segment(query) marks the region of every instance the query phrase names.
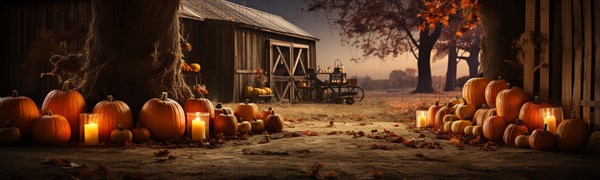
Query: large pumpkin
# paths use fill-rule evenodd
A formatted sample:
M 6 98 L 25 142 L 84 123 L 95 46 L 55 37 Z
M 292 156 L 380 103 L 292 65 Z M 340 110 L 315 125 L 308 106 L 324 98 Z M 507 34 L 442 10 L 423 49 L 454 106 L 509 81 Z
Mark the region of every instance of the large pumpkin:
M 456 106 L 455 113 L 457 117 L 462 118 L 465 120 L 471 120 L 473 117 L 476 111 L 477 110 L 475 106 L 471 104 L 467 104 L 466 100 L 465 102 Z
M 590 132 L 589 128 L 586 122 L 582 119 L 577 119 L 574 111 L 571 116 L 572 119 L 568 119 L 563 121 L 558 125 L 556 133 L 557 135 L 557 145 L 560 150 L 567 151 L 577 151 L 583 149 L 586 145 Z
M 165 92 L 163 92 L 161 98 L 154 98 L 146 102 L 143 106 L 140 112 L 140 122 L 141 126 L 146 127 L 150 132 L 153 138 L 157 140 L 162 140 L 176 138 L 180 138 L 184 134 L 185 128 L 185 114 L 182 107 L 175 101 L 168 98 L 168 94 Z
M 539 102 L 539 97 L 535 96 L 533 102 L 528 102 L 524 104 L 523 105 L 520 110 L 518 118 L 523 120 L 524 124 L 525 125 L 530 129 L 542 129 L 544 125 L 543 119 L 539 116 L 539 112 L 540 108 L 548 108 L 551 106 L 548 104 Z
M 50 110 L 55 114 L 63 116 L 68 122 L 70 126 L 71 134 L 71 140 L 75 140 L 79 139 L 79 114 L 85 112 L 87 108 L 85 101 L 82 95 L 78 92 L 74 90 L 69 90 L 69 81 L 64 81 L 63 86 L 61 90 L 53 90 L 47 94 L 44 100 L 42 105 L 41 112 L 46 112 Z
M 112 95 L 108 95 L 106 100 L 97 103 L 93 110 L 93 113 L 98 114 L 103 114 L 102 123 L 98 123 L 99 127 L 99 134 L 101 142 L 109 142 L 112 131 L 119 128 L 119 124 L 121 124 L 123 129 L 131 129 L 133 126 L 133 120 L 132 113 L 128 105 L 122 101 L 115 100 Z
M 502 141 L 504 132 L 507 126 L 507 124 L 504 118 L 500 116 L 496 115 L 494 115 L 485 120 L 483 124 L 483 134 L 486 139 L 493 141 Z
M 215 114 L 215 108 L 210 100 L 196 96 L 195 98 L 191 98 L 186 100 L 184 103 L 183 108 L 185 113 L 187 113 L 204 112 L 209 113 L 209 121 L 208 123 L 209 133 L 213 131 L 214 126 Z M 188 131 L 191 131 L 191 124 L 188 128 Z M 186 136 L 191 137 L 191 133 L 190 133 Z M 191 122 L 191 119 L 187 121 Z
M 234 114 L 238 119 L 242 119 L 244 121 L 248 121 L 250 122 L 254 120 L 254 118 L 258 118 L 259 114 L 258 108 L 256 104 L 252 103 L 249 103 L 249 101 L 247 98 L 246 101 L 247 102 L 241 103 L 235 108 Z
M 519 112 L 521 108 L 521 106 L 527 102 L 527 95 L 521 88 L 515 87 L 511 87 L 509 82 L 509 85 L 507 89 L 503 90 L 497 95 L 496 102 L 496 110 L 498 115 L 503 117 L 506 121 L 510 123 L 514 123 L 519 116 Z
M 20 132 L 21 136 L 27 137 L 31 137 L 31 129 L 35 121 L 39 120 L 41 116 L 37 106 L 34 101 L 27 97 L 23 96 L 19 96 L 17 90 L 12 90 L 12 96 L 0 99 L 0 125 L 3 125 L 10 121 L 9 125 L 18 128 Z
M 542 151 L 550 150 L 555 147 L 556 142 L 556 138 L 554 134 L 552 132 L 548 131 L 547 130 L 547 124 L 545 124 L 543 129 L 537 129 L 533 131 L 529 137 L 529 145 L 531 148 L 535 150 Z
M 485 91 L 485 95 L 486 103 L 492 106 L 496 106 L 496 102 L 497 94 L 501 91 L 508 88 L 508 82 L 500 77 L 498 77 L 498 80 L 491 81 L 486 87 Z
M 54 115 L 51 110 L 47 110 L 47 115 L 43 115 L 40 120 L 36 121 L 32 129 L 32 133 L 33 139 L 37 142 L 44 144 L 50 144 L 67 143 L 71 136 L 71 129 L 69 123 L 66 118 L 60 115 Z
M 443 128 L 444 123 L 443 119 L 445 115 L 451 114 L 454 115 L 454 109 L 452 103 L 448 103 L 447 106 L 443 107 L 436 112 L 435 121 L 435 127 L 436 129 L 440 129 Z
M 466 100 L 468 104 L 476 105 L 479 109 L 481 104 L 486 103 L 485 95 L 485 91 L 488 84 L 488 83 L 492 80 L 488 78 L 478 77 L 477 78 L 473 78 L 468 80 L 464 85 L 462 91 L 462 97 Z
M 272 114 L 268 116 L 265 120 L 264 125 L 265 123 L 265 129 L 270 132 L 279 132 L 283 130 L 284 126 L 283 120 L 282 120 L 280 116 L 273 111 L 272 110 Z
M 511 145 L 515 145 L 515 140 L 517 136 L 526 134 L 530 130 L 528 130 L 527 126 L 523 125 L 522 120 L 518 119 L 517 118 L 516 122 L 508 125 L 504 132 L 503 140 L 505 144 L 511 146 Z
M 475 125 L 483 126 L 484 121 L 488 118 L 492 116 L 492 115 L 495 111 L 496 110 L 492 108 L 488 108 L 488 105 L 486 104 L 482 104 L 482 108 L 477 110 L 474 115 L 473 117 L 473 121 L 477 124 Z
M 215 128 L 214 132 L 217 133 L 222 133 L 225 135 L 231 135 L 229 136 L 236 135 L 236 134 L 238 130 L 238 122 L 237 118 L 233 115 L 228 113 L 227 111 L 223 111 L 223 113 L 217 116 L 215 120 L 214 128 Z
M 439 103 L 439 101 L 436 101 L 435 104 L 429 107 L 427 117 L 428 115 L 428 125 L 432 127 L 435 127 L 435 119 L 437 112 L 444 106 L 440 106 Z

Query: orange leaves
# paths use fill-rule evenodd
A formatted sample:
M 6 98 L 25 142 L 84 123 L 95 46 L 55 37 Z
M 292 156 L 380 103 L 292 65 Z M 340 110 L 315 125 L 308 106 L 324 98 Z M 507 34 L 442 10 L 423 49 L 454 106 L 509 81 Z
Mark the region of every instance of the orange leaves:
M 462 36 L 466 32 L 476 27 L 479 21 L 479 13 L 478 0 L 421 0 L 425 8 L 420 11 L 422 12 L 417 15 L 417 17 L 422 17 L 424 21 L 419 27 L 420 30 L 424 30 L 428 27 L 429 28 L 435 28 L 437 24 L 441 24 L 445 26 L 449 23 L 450 16 L 457 14 L 460 12 L 464 20 L 461 24 L 458 31 L 454 34 L 457 36 Z

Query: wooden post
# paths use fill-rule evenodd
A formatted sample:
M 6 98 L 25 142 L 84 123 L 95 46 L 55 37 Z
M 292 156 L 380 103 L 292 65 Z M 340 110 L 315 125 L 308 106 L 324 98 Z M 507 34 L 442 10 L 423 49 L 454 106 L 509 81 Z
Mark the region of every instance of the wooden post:
M 570 118 L 570 113 L 573 108 L 572 93 L 572 70 L 573 59 L 572 48 L 572 30 L 571 28 L 573 24 L 572 21 L 572 1 L 561 1 L 562 3 L 562 40 L 563 47 L 562 52 L 562 98 L 561 102 L 563 109 L 564 114 L 565 118 Z
M 539 90 L 540 92 L 539 96 L 542 101 L 547 101 L 551 98 L 549 97 L 550 91 L 550 46 L 550 0 L 540 0 L 540 47 L 539 45 L 540 51 L 540 76 L 539 74 L 540 82 Z
M 573 0 L 573 45 L 574 54 L 573 67 L 573 96 L 571 101 L 573 101 L 573 108 L 577 113 L 578 117 L 581 113 L 580 109 L 580 103 L 582 95 L 582 91 L 581 87 L 582 81 L 582 77 L 581 72 L 583 71 L 582 67 L 583 55 L 583 41 L 582 18 L 581 11 L 582 13 L 581 2 L 583 0 Z
M 524 91 L 529 95 L 533 95 L 534 88 L 535 60 L 535 44 L 527 43 L 527 46 L 523 48 L 525 59 L 523 63 L 523 79 L 524 77 L 523 85 Z M 536 0 L 526 0 L 525 28 L 525 33 L 535 33 L 536 25 Z
M 584 34 L 584 55 L 583 60 L 584 66 L 583 89 L 583 100 L 591 100 L 592 82 L 592 65 L 593 67 L 592 60 L 592 26 L 593 28 L 592 19 L 592 7 L 591 0 L 583 0 Z M 591 107 L 587 106 L 588 107 L 583 107 L 583 119 L 591 124 Z
M 600 22 L 597 21 L 600 20 L 600 2 L 596 1 L 595 0 L 594 5 L 595 7 L 593 8 L 594 12 L 594 16 L 596 21 L 594 23 L 594 35 L 595 33 L 594 39 L 596 47 L 595 50 L 595 77 L 594 75 L 595 81 L 595 88 L 594 96 L 596 101 L 600 100 Z M 595 106 L 594 114 L 593 129 L 596 130 L 600 130 L 600 106 Z

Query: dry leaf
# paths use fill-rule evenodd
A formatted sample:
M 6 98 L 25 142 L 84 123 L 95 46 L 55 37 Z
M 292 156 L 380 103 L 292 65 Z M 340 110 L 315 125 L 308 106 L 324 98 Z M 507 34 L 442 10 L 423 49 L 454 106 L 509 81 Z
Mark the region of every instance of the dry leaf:
M 169 154 L 170 154 L 170 150 L 169 152 L 166 148 L 165 150 L 159 150 L 158 152 L 154 152 L 154 155 L 158 157 L 159 156 L 165 156 Z
M 324 174 L 324 177 L 327 178 L 335 178 L 339 175 L 338 174 L 336 171 L 332 170 L 328 171 L 327 170 Z
M 383 178 L 383 171 L 379 170 L 375 170 L 371 173 L 373 173 L 373 177 L 376 178 Z

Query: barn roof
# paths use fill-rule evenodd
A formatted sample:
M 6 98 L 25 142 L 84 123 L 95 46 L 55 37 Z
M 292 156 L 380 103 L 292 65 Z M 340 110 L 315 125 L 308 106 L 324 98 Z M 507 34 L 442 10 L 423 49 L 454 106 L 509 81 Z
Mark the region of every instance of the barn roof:
M 319 40 L 302 29 L 289 22 L 282 17 L 244 6 L 223 0 L 182 0 L 181 16 L 185 18 L 193 19 L 202 21 L 206 19 L 226 21 L 230 21 L 244 25 L 248 27 L 270 32 L 307 39 L 312 40 Z

